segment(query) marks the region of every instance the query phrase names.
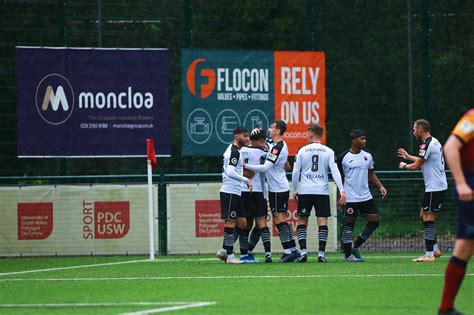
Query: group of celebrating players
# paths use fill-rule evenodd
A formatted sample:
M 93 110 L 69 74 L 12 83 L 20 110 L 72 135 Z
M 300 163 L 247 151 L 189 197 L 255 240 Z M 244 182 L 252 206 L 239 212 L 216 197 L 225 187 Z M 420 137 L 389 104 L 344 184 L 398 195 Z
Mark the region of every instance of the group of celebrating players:
M 328 237 L 328 219 L 331 215 L 329 197 L 329 170 L 339 192 L 338 205 L 342 207 L 344 214 L 343 237 L 344 262 L 363 262 L 359 248 L 379 226 L 379 217 L 376 204 L 369 189 L 369 180 L 378 188 L 383 200 L 387 195 L 387 191 L 375 174 L 373 156 L 365 150 L 367 139 L 363 130 L 351 131 L 351 147 L 336 158 L 333 150 L 321 143 L 323 128 L 317 124 L 309 125 L 307 135 L 308 143 L 297 151 L 292 172 L 293 196 L 297 202 L 298 225 L 297 229 L 298 251 L 291 227 L 287 221 L 290 187 L 285 173 L 292 169 L 288 162 L 288 148 L 283 138 L 286 128 L 285 121 L 277 120 L 272 123 L 267 132 L 261 129 L 255 129 L 250 133 L 245 127 L 239 126 L 234 129 L 234 141 L 227 148 L 223 156 L 222 187 L 220 191 L 221 213 L 224 224 L 224 238 L 222 247 L 216 255 L 228 264 L 257 263 L 253 250 L 261 238 L 265 251 L 265 263 L 272 263 L 271 236 L 267 221 L 268 200 L 274 222 L 284 251 L 279 262 L 307 262 L 308 256 L 306 243 L 308 219 L 314 207 L 317 219 L 319 248 L 317 262 L 326 263 L 325 250 Z M 456 248 L 446 271 L 445 288 L 439 314 L 461 314 L 453 309 L 454 299 L 464 276 L 467 262 L 474 253 L 474 212 L 472 188 L 474 184 L 474 149 L 474 109 L 471 109 L 457 125 L 445 146 L 445 154 L 456 182 L 455 199 L 458 210 L 458 228 Z M 435 220 L 440 210 L 447 185 L 442 144 L 430 134 L 430 123 L 422 118 L 414 122 L 413 133 L 417 140 L 422 141 L 417 156 L 411 155 L 401 147 L 397 152 L 399 157 L 412 163 L 400 162 L 399 168 L 406 170 L 422 170 L 425 186 L 425 191 L 419 217 L 423 222 L 426 253 L 413 262 L 432 262 L 442 254 L 437 244 Z M 367 223 L 354 242 L 352 235 L 357 216 L 365 217 Z M 233 249 L 238 238 L 240 247 L 240 260 L 235 255 Z

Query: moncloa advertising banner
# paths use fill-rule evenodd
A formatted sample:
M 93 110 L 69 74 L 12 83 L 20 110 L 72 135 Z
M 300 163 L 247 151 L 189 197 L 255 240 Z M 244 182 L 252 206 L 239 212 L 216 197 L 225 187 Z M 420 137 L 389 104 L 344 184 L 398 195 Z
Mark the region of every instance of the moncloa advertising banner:
M 248 129 L 259 128 L 267 129 L 273 120 L 284 120 L 287 124 L 287 130 L 283 137 L 289 147 L 290 155 L 295 155 L 298 148 L 307 143 L 307 126 L 317 122 L 325 128 L 326 120 L 325 73 L 325 52 L 284 51 L 218 50 L 201 50 L 187 49 L 182 51 L 182 155 L 219 156 L 233 139 L 233 129 L 238 125 L 245 125 Z
M 117 49 L 16 47 L 17 98 L 17 140 L 19 157 L 95 157 L 146 156 L 146 138 L 154 139 L 157 154 L 166 156 L 171 154 L 169 76 L 169 52 L 165 49 Z

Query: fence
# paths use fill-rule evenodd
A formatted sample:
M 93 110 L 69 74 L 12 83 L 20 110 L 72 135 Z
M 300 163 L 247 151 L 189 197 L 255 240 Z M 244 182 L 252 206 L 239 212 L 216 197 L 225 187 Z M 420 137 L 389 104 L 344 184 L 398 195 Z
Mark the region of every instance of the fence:
M 432 120 L 434 135 L 444 142 L 460 114 L 473 103 L 473 59 L 472 30 L 474 26 L 473 11 L 469 1 L 392 0 L 388 1 L 329 1 L 307 0 L 285 1 L 213 1 L 191 0 L 163 1 L 141 0 L 131 2 L 91 0 L 46 0 L 10 1 L 0 2 L 0 172 L 2 176 L 117 174 L 135 174 L 142 164 L 139 159 L 70 159 L 33 160 L 16 158 L 16 96 L 15 75 L 15 45 L 44 46 L 97 47 L 167 47 L 171 53 L 171 74 L 173 159 L 160 159 L 159 163 L 166 173 L 198 173 L 219 172 L 220 157 L 180 157 L 181 123 L 180 105 L 181 101 L 180 53 L 182 48 L 224 49 L 314 50 L 326 52 L 327 76 L 327 135 L 329 146 L 341 153 L 348 145 L 348 134 L 351 129 L 364 127 L 368 135 L 369 147 L 376 149 L 374 156 L 379 169 L 393 169 L 397 168 L 396 147 L 403 146 L 414 149 L 410 132 L 412 118 L 425 117 Z
M 423 227 L 419 217 L 419 209 L 424 185 L 420 172 L 412 172 L 402 171 L 392 172 L 382 171 L 377 174 L 388 191 L 388 197 L 381 201 L 379 193 L 376 189 L 372 192 L 378 206 L 381 224 L 379 228 L 364 246 L 364 251 L 375 252 L 401 252 L 422 251 L 424 247 L 422 233 Z M 158 227 L 159 253 L 165 255 L 170 253 L 168 246 L 177 236 L 168 225 L 170 221 L 169 213 L 184 213 L 180 208 L 168 209 L 169 202 L 168 198 L 171 184 L 183 184 L 216 183 L 220 182 L 220 174 L 162 174 L 154 175 L 154 181 L 158 187 Z M 60 176 L 38 177 L 0 177 L 0 184 L 3 188 L 8 185 L 33 186 L 37 185 L 94 184 L 100 183 L 105 184 L 133 184 L 145 182 L 145 175 L 103 175 L 101 176 L 72 176 L 68 177 Z M 455 212 L 450 192 L 446 192 L 443 208 L 437 222 L 437 235 L 439 244 L 443 250 L 450 250 L 454 247 L 455 235 Z M 185 213 L 191 213 L 190 217 L 184 218 L 178 215 L 173 218 L 179 220 L 173 222 L 175 229 L 180 226 L 180 220 L 187 221 L 181 226 L 193 229 L 187 237 L 195 237 L 198 232 L 194 231 L 197 209 L 193 209 Z M 176 198 L 187 199 L 191 206 L 197 199 L 182 191 Z M 354 231 L 360 231 L 364 223 L 364 219 L 359 219 Z M 337 224 L 341 224 L 340 212 L 332 211 L 332 215 L 339 220 Z M 274 238 L 273 247 L 274 251 L 280 251 L 279 243 Z M 317 238 L 315 231 L 307 237 L 314 240 Z M 192 252 L 209 252 L 208 248 L 201 250 L 197 248 Z M 448 183 L 451 188 L 453 180 L 449 175 Z M 217 244 L 221 241 L 221 235 L 212 235 L 219 240 Z M 335 249 L 340 250 L 339 243 L 335 241 Z M 339 225 L 337 236 L 340 242 L 340 227 Z M 310 217 L 310 221 L 314 226 L 314 217 Z M 219 188 L 219 184 L 215 184 L 215 191 Z M 145 236 L 142 242 L 148 242 Z

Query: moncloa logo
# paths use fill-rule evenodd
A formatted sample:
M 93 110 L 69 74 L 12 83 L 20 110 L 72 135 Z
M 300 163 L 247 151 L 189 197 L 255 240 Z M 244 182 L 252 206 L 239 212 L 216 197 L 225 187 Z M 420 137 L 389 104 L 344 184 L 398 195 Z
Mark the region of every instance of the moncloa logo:
M 53 73 L 55 74 L 50 74 L 44 77 L 39 83 L 36 90 L 36 107 L 39 114 L 44 121 L 53 125 L 58 125 L 67 121 L 71 116 L 74 109 L 74 92 L 71 84 L 63 75 Z
M 54 125 L 58 125 L 67 121 L 71 116 L 75 106 L 75 96 L 73 88 L 71 84 L 67 78 L 59 74 L 47 74 L 39 83 L 36 90 L 36 105 L 39 115 L 48 123 Z M 89 109 L 142 109 L 140 108 L 151 109 L 154 105 L 154 100 L 152 92 L 134 92 L 131 86 L 127 86 L 127 90 L 119 93 L 110 92 L 106 93 L 102 92 L 92 92 L 88 91 L 80 92 L 78 96 L 78 110 Z

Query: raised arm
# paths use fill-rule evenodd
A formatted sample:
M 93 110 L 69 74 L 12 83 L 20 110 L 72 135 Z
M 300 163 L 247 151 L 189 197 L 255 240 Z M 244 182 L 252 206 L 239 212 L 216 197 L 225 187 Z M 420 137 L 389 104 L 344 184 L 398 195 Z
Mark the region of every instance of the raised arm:
M 414 162 L 417 160 L 417 157 L 412 155 L 408 154 L 406 150 L 402 148 L 399 148 L 397 151 L 398 156 L 404 159 L 409 161 Z

